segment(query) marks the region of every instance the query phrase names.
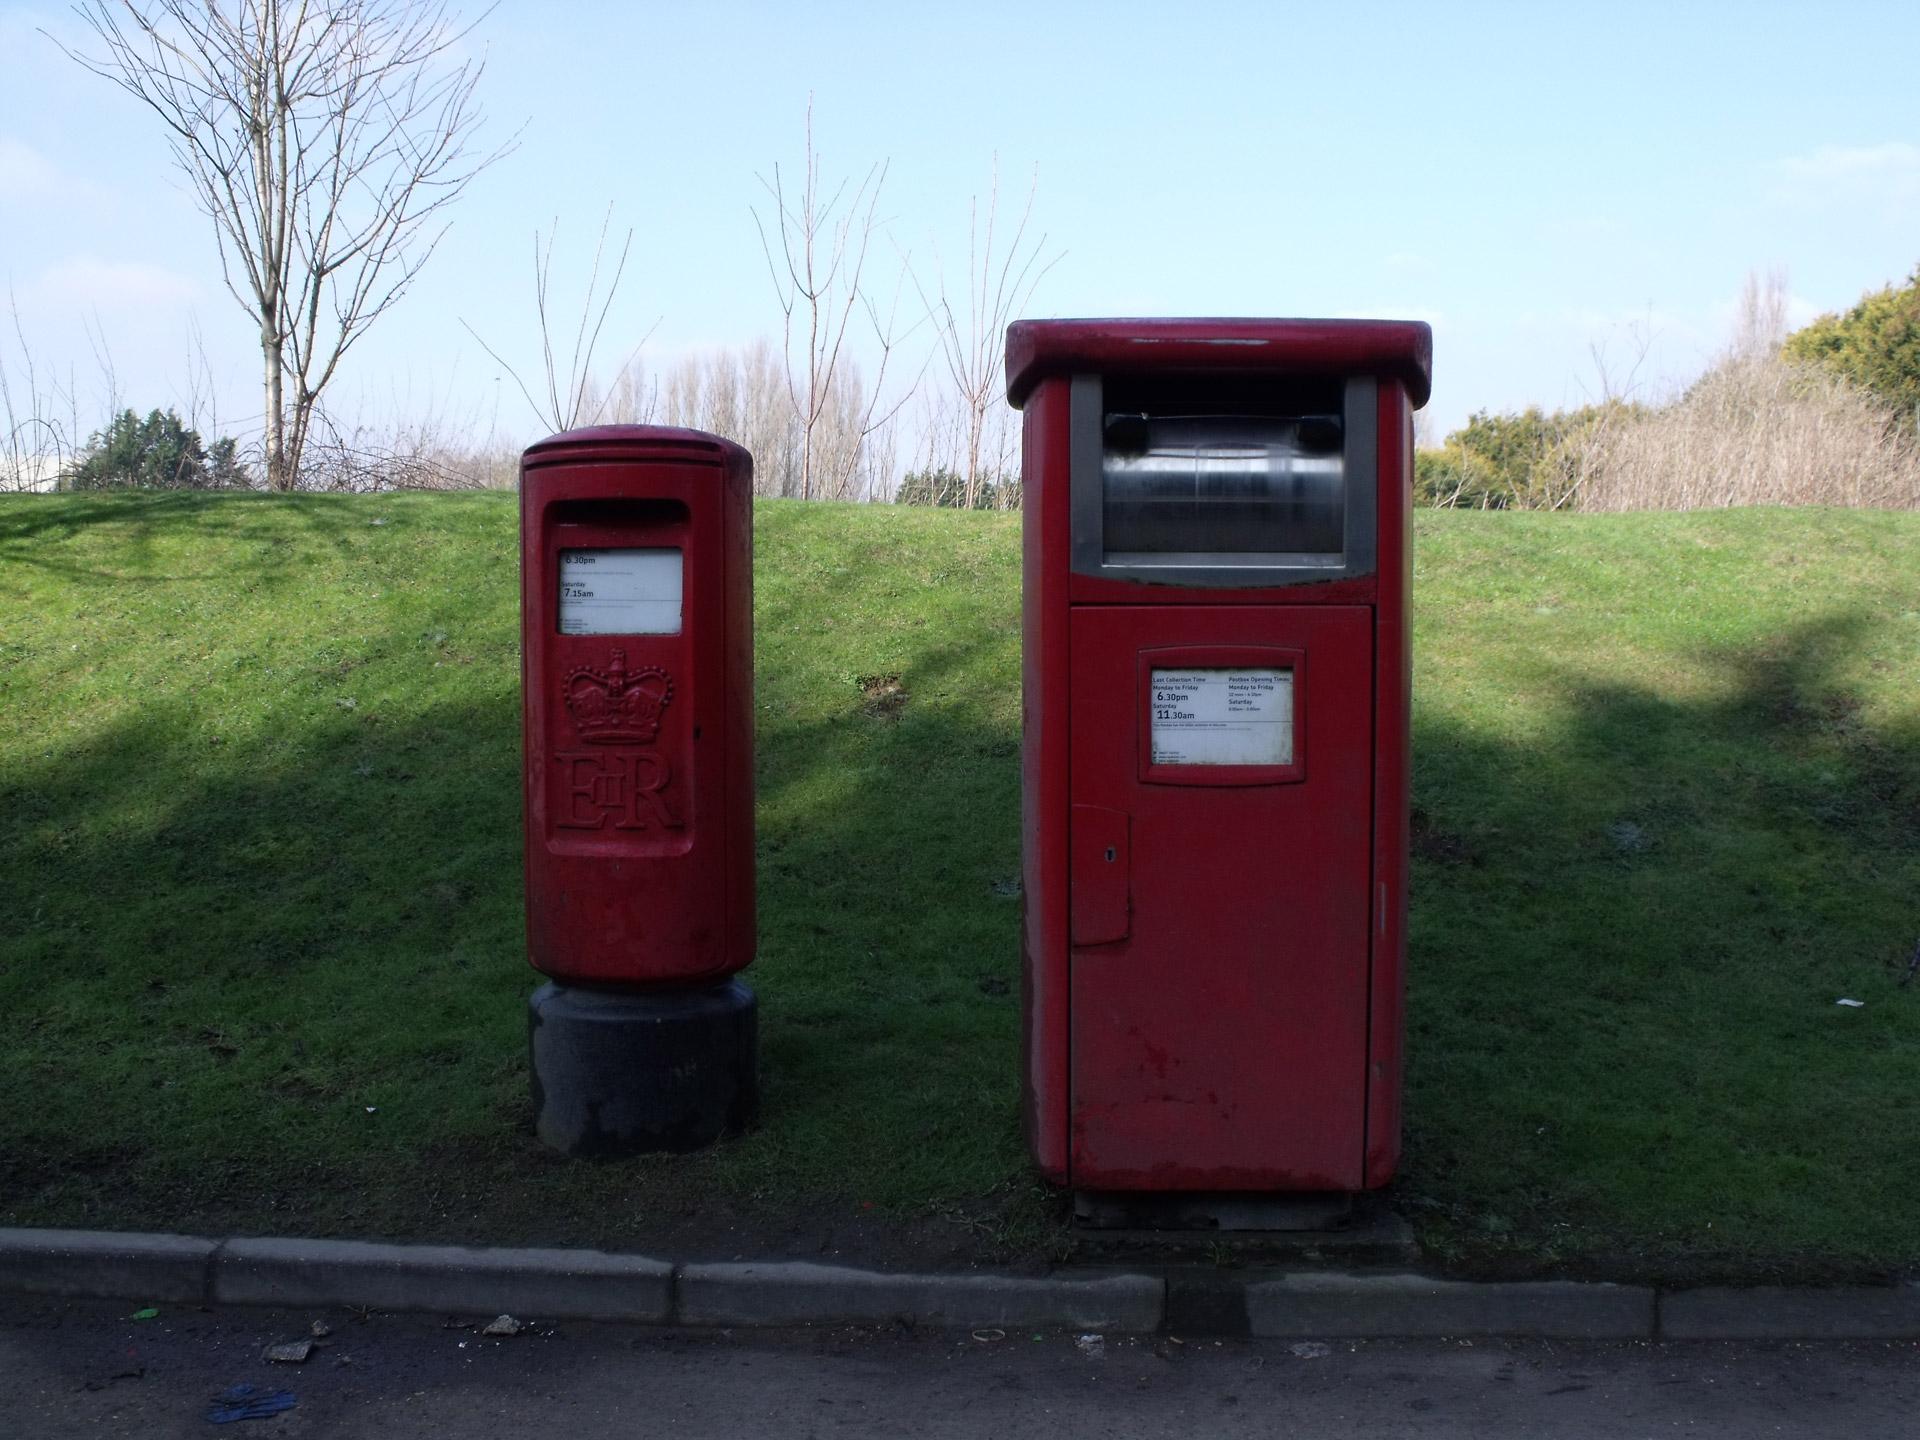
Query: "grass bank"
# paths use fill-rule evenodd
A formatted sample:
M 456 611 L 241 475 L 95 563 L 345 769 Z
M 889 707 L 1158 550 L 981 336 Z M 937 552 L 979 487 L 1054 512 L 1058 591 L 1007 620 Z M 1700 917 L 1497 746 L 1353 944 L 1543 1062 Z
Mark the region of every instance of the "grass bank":
M 527 1135 L 519 870 L 514 506 L 510 496 L 17 498 L 0 505 L 0 1002 L 9 1018 L 0 1065 L 0 1222 L 400 1235 L 949 1261 L 1062 1247 L 1059 1206 L 1027 1178 L 1017 1127 L 1017 517 L 770 503 L 758 515 L 759 880 L 766 1115 L 756 1135 L 703 1157 L 583 1166 L 551 1160 Z M 1859 1273 L 1920 1262 L 1903 1201 L 1916 1189 L 1920 987 L 1901 984 L 1920 923 L 1920 516 L 1751 511 L 1657 516 L 1422 514 L 1418 548 L 1414 917 L 1407 1165 L 1396 1195 L 1434 1253 L 1468 1267 L 1742 1275 Z

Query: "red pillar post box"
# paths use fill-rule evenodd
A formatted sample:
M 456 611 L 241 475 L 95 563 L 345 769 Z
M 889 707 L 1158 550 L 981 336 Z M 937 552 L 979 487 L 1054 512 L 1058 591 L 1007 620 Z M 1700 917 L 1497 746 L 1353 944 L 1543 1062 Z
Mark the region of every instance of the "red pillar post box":
M 1408 831 L 1411 414 L 1429 395 L 1430 329 L 1403 321 L 1019 321 L 1007 333 L 1008 398 L 1024 411 L 1024 813 L 1026 1124 L 1034 1159 L 1047 1178 L 1092 1198 L 1174 1192 L 1242 1205 L 1251 1193 L 1352 1192 L 1387 1183 L 1398 1159 Z
M 550 979 L 531 999 L 530 1028 L 537 1132 L 568 1154 L 692 1149 L 749 1124 L 756 1097 L 754 996 L 734 976 L 754 958 L 751 462 L 746 451 L 719 437 L 679 428 L 618 426 L 569 431 L 527 449 L 520 471 L 526 915 L 529 961 Z

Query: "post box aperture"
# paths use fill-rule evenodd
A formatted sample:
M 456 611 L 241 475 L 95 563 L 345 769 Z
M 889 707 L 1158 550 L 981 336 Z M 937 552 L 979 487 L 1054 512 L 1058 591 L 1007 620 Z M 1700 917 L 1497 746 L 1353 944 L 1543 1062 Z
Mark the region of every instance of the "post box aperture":
M 1027 1135 L 1041 1171 L 1080 1192 L 1341 1192 L 1386 1183 L 1398 1158 L 1400 1017 L 1407 839 L 1409 518 L 1412 410 L 1427 399 L 1430 341 L 1426 326 L 1394 321 L 1022 321 L 1008 331 L 1008 396 L 1024 410 L 1023 861 Z
M 1374 393 L 1371 380 L 1277 383 L 1263 389 L 1225 381 L 1212 389 L 1168 376 L 1159 386 L 1136 378 L 1081 375 L 1072 384 L 1074 567 L 1079 573 L 1171 583 L 1223 585 L 1302 583 L 1369 572 L 1374 559 Z

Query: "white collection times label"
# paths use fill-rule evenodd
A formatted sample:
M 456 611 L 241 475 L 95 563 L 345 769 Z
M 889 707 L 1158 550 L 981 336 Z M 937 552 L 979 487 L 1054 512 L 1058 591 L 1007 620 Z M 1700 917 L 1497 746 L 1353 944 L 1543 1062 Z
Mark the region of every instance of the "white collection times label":
M 682 630 L 683 554 L 678 548 L 651 549 L 569 549 L 560 551 L 558 614 L 559 632 L 566 635 L 629 634 L 677 634 Z
M 1151 743 L 1153 765 L 1270 766 L 1294 763 L 1293 670 L 1284 668 L 1226 669 L 1152 670 Z

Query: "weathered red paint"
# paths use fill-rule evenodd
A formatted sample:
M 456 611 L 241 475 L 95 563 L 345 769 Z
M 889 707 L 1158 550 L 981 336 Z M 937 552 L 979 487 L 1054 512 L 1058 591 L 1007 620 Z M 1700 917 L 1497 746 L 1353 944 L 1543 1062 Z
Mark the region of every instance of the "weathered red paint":
M 1022 447 L 1024 483 L 1032 486 L 1023 496 L 1023 742 L 1022 753 L 1023 1023 L 1026 1057 L 1023 1120 L 1035 1165 L 1046 1179 L 1061 1185 L 1070 1183 L 1068 1121 L 1070 1106 L 1067 1067 L 1069 1048 L 1069 779 L 1068 690 L 1058 679 L 1068 667 L 1069 577 L 1065 556 L 1070 499 L 1066 483 L 1047 483 L 1045 476 L 1065 476 L 1069 450 L 1068 376 L 1040 378 L 1025 410 Z
M 1092 1190 L 1350 1190 L 1386 1184 L 1398 1159 L 1408 825 L 1411 413 L 1429 393 L 1430 331 L 1401 321 L 1021 321 L 1008 334 L 1008 396 L 1024 413 L 1023 924 L 1027 1134 L 1037 1169 L 1052 1182 Z M 1373 377 L 1377 387 L 1377 527 L 1374 573 L 1275 588 L 1184 586 L 1074 573 L 1070 561 L 1070 392 L 1074 375 L 1229 376 L 1245 395 L 1248 377 Z M 1297 735 L 1293 765 L 1165 774 L 1147 760 L 1144 677 L 1154 664 L 1265 665 L 1294 672 Z
M 1111 376 L 1149 374 L 1311 376 L 1371 374 L 1399 380 L 1417 410 L 1429 398 L 1431 370 L 1431 328 L 1424 323 L 1400 321 L 1131 318 L 1016 322 L 1008 330 L 1006 364 L 1008 399 L 1017 408 L 1023 407 L 1034 388 L 1047 376 L 1082 372 Z
M 1413 412 L 1427 398 L 1424 384 L 1412 395 L 1398 383 L 1380 385 L 1378 595 L 1375 635 L 1376 726 L 1374 752 L 1374 931 L 1370 979 L 1365 1188 L 1384 1186 L 1392 1177 L 1400 1155 L 1402 1130 L 1403 1044 L 1410 835 L 1411 732 L 1411 640 Z
M 521 474 L 521 573 L 526 910 L 529 960 L 536 969 L 565 983 L 677 986 L 720 979 L 747 967 L 754 955 L 751 567 L 751 461 L 746 451 L 726 440 L 692 430 L 614 425 L 573 431 L 538 442 L 524 453 Z M 565 635 L 558 624 L 560 550 L 678 548 L 683 556 L 682 617 L 679 634 Z

